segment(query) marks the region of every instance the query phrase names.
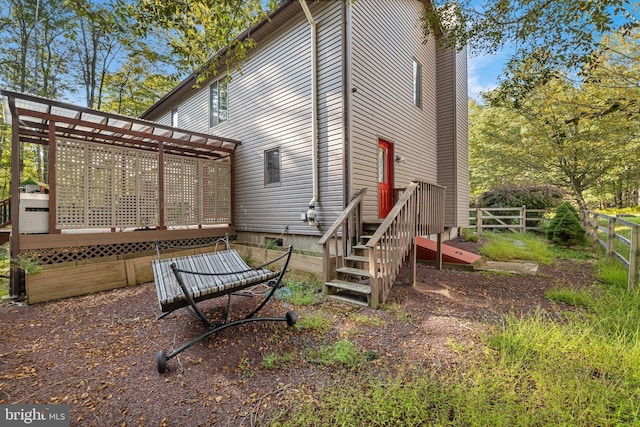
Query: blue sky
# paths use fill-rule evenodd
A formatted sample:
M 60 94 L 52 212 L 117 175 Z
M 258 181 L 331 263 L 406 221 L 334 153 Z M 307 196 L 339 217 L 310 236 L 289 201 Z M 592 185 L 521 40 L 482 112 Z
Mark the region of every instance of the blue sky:
M 468 60 L 468 91 L 469 97 L 479 100 L 481 92 L 495 89 L 497 86 L 498 76 L 500 76 L 503 68 L 508 58 L 508 54 L 503 52 L 492 55 L 479 55 L 475 56 L 469 55 Z

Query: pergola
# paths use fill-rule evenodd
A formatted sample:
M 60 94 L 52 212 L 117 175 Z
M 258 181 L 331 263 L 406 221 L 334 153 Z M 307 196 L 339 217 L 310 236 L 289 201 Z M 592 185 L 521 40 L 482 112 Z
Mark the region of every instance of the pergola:
M 90 109 L 30 95 L 4 90 L 0 90 L 4 100 L 5 121 L 11 125 L 12 132 L 11 211 L 12 227 L 10 248 L 12 260 L 24 253 L 34 253 L 40 262 L 46 264 L 121 254 L 148 251 L 153 240 L 203 242 L 233 231 L 233 184 L 232 180 L 233 154 L 239 141 L 173 127 L 139 119 Z M 44 229 L 34 233 L 21 227 L 20 218 L 28 214 L 21 204 L 27 197 L 20 190 L 20 156 L 22 144 L 38 144 L 48 146 L 48 196 L 42 197 L 47 208 L 35 210 L 49 222 Z M 18 296 L 21 291 L 20 270 L 13 266 L 11 273 L 11 295 Z M 153 233 L 125 233 L 136 230 L 153 230 Z

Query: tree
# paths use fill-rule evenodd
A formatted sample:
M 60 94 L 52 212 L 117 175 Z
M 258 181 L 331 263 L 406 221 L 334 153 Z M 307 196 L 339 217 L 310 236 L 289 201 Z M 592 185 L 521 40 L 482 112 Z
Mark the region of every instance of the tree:
M 102 105 L 103 110 L 130 116 L 138 116 L 148 109 L 158 99 L 174 87 L 178 82 L 171 76 L 166 76 L 158 70 L 154 70 L 153 64 L 143 61 L 128 61 L 116 72 L 108 74 L 105 79 L 106 96 Z
M 113 4 L 103 3 L 94 4 L 86 0 L 76 0 L 72 3 L 75 15 L 75 25 L 70 37 L 73 43 L 73 52 L 76 62 L 77 74 L 85 89 L 85 99 L 87 107 L 100 109 L 101 105 L 104 80 L 121 48 L 120 38 L 124 37 L 125 31 L 115 12 Z
M 625 35 L 640 25 L 639 12 L 636 1 L 630 0 L 486 0 L 482 3 L 471 0 L 458 0 L 452 8 L 447 0 L 435 0 L 435 9 L 426 5 L 423 19 L 425 33 L 433 33 L 438 28 L 444 28 L 442 42 L 450 46 L 469 45 L 471 52 L 493 53 L 508 45 L 513 51 L 501 83 L 501 94 L 505 99 L 520 100 L 530 91 L 547 82 L 559 71 L 578 71 L 593 63 L 593 53 L 599 51 L 602 35 L 616 33 Z
M 547 238 L 556 245 L 571 246 L 584 243 L 585 232 L 580 223 L 580 218 L 578 212 L 570 203 L 565 201 L 558 206 L 554 217 L 550 222 L 546 231 Z
M 198 68 L 201 78 L 218 73 L 218 62 L 211 59 L 224 49 L 226 53 L 224 66 L 228 68 L 234 64 L 241 63 L 248 51 L 256 43 L 249 37 L 241 40 L 235 39 L 240 33 L 264 18 L 268 9 L 264 9 L 262 0 L 180 0 L 169 2 L 161 0 L 137 0 L 131 4 L 124 4 L 121 9 L 122 13 L 134 20 L 134 34 L 144 43 L 136 43 L 132 47 L 147 57 L 156 59 L 171 58 L 178 75 Z M 168 51 L 158 55 L 158 51 L 148 50 L 146 41 L 151 34 L 164 41 Z M 275 7 L 276 0 L 269 0 L 269 8 Z

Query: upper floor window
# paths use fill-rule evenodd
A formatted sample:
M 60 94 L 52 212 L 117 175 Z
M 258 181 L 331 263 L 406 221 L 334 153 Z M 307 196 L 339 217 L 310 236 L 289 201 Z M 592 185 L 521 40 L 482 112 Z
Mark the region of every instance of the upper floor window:
M 227 121 L 228 115 L 228 105 L 227 82 L 220 80 L 210 84 L 209 102 L 210 120 L 210 127 L 213 127 L 219 124 Z
M 264 153 L 264 181 L 265 185 L 275 184 L 280 183 L 281 179 L 280 172 L 281 172 L 280 163 L 280 148 L 273 148 L 275 149 L 266 150 Z
M 416 107 L 421 108 L 422 106 L 422 69 L 421 64 L 414 59 L 413 62 L 413 102 Z
M 178 109 L 176 108 L 177 109 L 172 109 L 171 114 L 171 123 L 172 127 L 178 127 Z

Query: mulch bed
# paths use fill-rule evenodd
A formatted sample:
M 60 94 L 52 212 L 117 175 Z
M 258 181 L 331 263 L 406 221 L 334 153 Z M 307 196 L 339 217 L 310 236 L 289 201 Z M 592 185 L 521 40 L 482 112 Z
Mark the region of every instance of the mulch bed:
M 0 347 L 0 404 L 68 404 L 71 412 L 71 425 L 104 426 L 152 425 L 157 426 L 231 425 L 238 426 L 264 425 L 300 399 L 312 399 L 316 390 L 340 372 L 340 368 L 323 366 L 308 359 L 310 350 L 341 339 L 348 339 L 372 356 L 371 370 L 419 368 L 442 370 L 452 369 L 463 362 L 456 347 L 479 348 L 482 336 L 508 314 L 523 315 L 539 309 L 554 313 L 567 308 L 547 301 L 544 296 L 547 290 L 557 285 L 584 286 L 593 282 L 592 271 L 587 261 L 560 261 L 551 267 L 541 267 L 537 276 L 521 276 L 457 270 L 439 270 L 426 266 L 418 266 L 416 287 L 406 284 L 407 270 L 403 271 L 392 290 L 386 310 L 374 310 L 325 301 L 310 307 L 293 307 L 299 318 L 319 311 L 333 320 L 334 327 L 327 333 L 287 327 L 285 323 L 252 323 L 228 329 L 197 344 L 169 362 L 169 371 L 161 375 L 156 371 L 155 356 L 159 349 L 172 350 L 204 329 L 188 312 L 177 312 L 160 321 L 153 283 L 54 302 L 29 306 L 10 304 L 0 305 L 0 322 L 3 329 Z M 291 364 L 268 370 L 261 362 L 268 354 L 293 355 Z M 275 300 L 263 310 L 262 315 L 281 316 L 292 307 L 284 301 Z M 209 313 L 222 312 L 226 303 L 224 298 L 219 301 L 208 301 L 204 306 Z M 479 244 L 454 241 L 448 243 L 474 252 Z M 250 298 L 236 298 L 233 305 L 240 309 L 252 302 Z M 354 313 L 373 320 L 369 322 L 357 321 Z

